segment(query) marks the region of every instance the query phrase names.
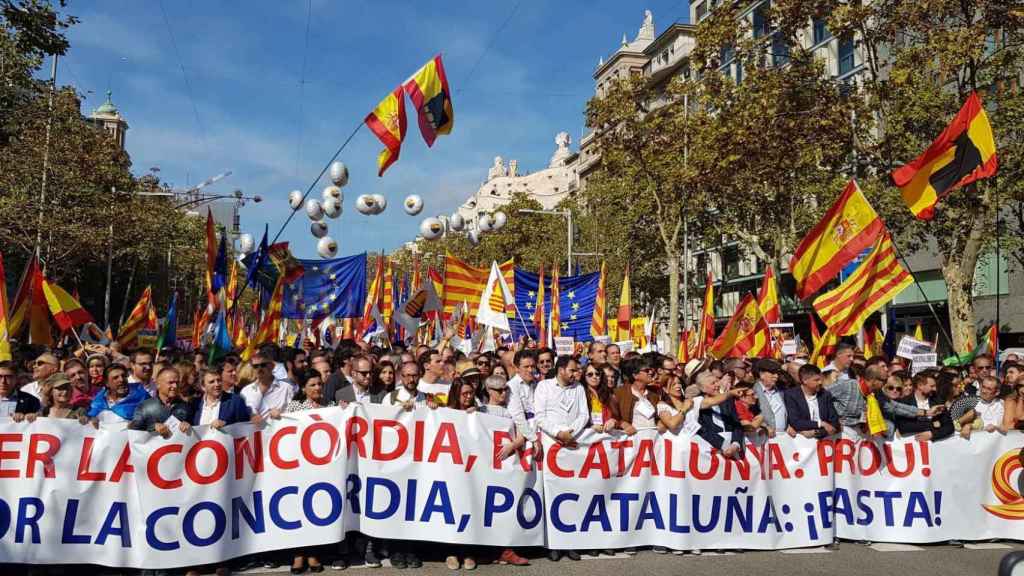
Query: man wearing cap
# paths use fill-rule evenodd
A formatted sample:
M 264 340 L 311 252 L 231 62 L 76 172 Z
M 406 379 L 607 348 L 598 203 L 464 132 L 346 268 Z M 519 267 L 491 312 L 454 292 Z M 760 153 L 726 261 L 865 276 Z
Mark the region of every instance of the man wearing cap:
M 54 354 L 46 352 L 36 358 L 33 364 L 33 376 L 34 380 L 26 384 L 21 388 L 21 392 L 28 393 L 38 400 L 42 400 L 41 396 L 40 385 L 42 381 L 59 370 L 59 362 Z
M 787 414 L 782 391 L 777 388 L 779 373 L 783 370 L 776 360 L 768 359 L 759 359 L 752 369 L 756 379 L 754 390 L 769 438 L 774 437 L 777 431 L 787 429 Z

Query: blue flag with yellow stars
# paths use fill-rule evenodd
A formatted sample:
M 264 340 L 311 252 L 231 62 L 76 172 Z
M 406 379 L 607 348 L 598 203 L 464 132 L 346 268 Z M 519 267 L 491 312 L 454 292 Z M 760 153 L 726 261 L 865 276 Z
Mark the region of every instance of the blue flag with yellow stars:
M 600 277 L 600 273 L 591 273 L 559 278 L 561 322 L 560 330 L 556 335 L 572 337 L 578 342 L 592 341 L 590 330 Z M 509 321 L 514 338 L 519 339 L 528 330 L 530 339 L 537 339 L 537 329 L 533 322 L 539 278 L 538 275 L 515 267 L 515 298 L 518 311 L 516 318 Z M 545 275 L 545 301 L 543 313 L 550 313 L 551 307 L 551 275 Z
M 366 294 L 366 253 L 328 260 L 299 260 L 304 272 L 300 278 L 285 286 L 282 312 L 284 318 L 295 319 L 316 319 L 331 316 L 338 318 L 361 317 L 364 306 Z

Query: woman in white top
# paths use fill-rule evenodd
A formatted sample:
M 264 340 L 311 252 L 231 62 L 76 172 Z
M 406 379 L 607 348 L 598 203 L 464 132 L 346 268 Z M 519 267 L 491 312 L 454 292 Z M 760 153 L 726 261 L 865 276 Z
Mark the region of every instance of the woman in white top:
M 693 395 L 686 394 L 684 398 L 683 378 L 672 374 L 666 392 L 657 406 L 658 427 L 660 431 L 682 432 L 688 435 L 694 435 L 699 429 L 698 416 L 700 409 L 707 408 L 720 404 L 731 398 L 737 397 L 742 390 L 733 390 L 709 397 L 699 395 L 699 389 L 695 389 Z

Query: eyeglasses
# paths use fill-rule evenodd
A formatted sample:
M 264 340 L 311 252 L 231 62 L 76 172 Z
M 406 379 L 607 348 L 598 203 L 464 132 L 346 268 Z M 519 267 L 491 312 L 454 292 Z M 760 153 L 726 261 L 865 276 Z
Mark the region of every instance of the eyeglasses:
M 509 389 L 506 385 L 506 387 L 498 388 L 490 388 L 490 390 L 493 390 L 499 393 L 506 393 L 510 390 Z
M 642 372 L 649 374 L 657 374 L 657 369 L 653 368 L 647 368 L 642 370 Z
M 994 367 L 991 365 L 980 365 L 975 367 L 976 370 L 990 370 Z
M 586 374 L 587 377 L 598 377 L 600 376 L 597 372 L 591 371 L 586 372 Z
M 884 390 L 889 391 L 900 391 L 902 387 L 898 386 L 886 386 L 885 385 Z
M 17 377 L 13 374 L 0 374 L 0 380 L 14 379 Z

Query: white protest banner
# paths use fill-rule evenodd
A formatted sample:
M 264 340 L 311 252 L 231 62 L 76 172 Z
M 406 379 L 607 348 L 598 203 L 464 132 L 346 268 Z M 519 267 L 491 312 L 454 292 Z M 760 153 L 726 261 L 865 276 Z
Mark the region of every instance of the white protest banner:
M 606 345 L 611 343 L 611 340 L 610 336 L 606 335 L 602 335 L 594 337 L 594 342 L 597 342 L 606 344 Z
M 926 353 L 916 353 L 911 356 L 911 371 L 912 375 L 916 375 L 917 373 L 929 368 L 937 367 L 937 354 L 934 352 L 928 352 Z
M 621 354 L 626 354 L 633 351 L 633 340 L 624 340 L 615 342 L 615 345 L 619 347 Z
M 898 345 L 896 356 L 908 359 L 912 359 L 914 354 L 918 354 L 932 352 L 934 349 L 931 343 L 919 340 L 905 335 L 901 339 Z
M 571 356 L 574 351 L 574 337 L 567 337 L 557 336 L 553 338 L 557 357 L 558 356 Z

